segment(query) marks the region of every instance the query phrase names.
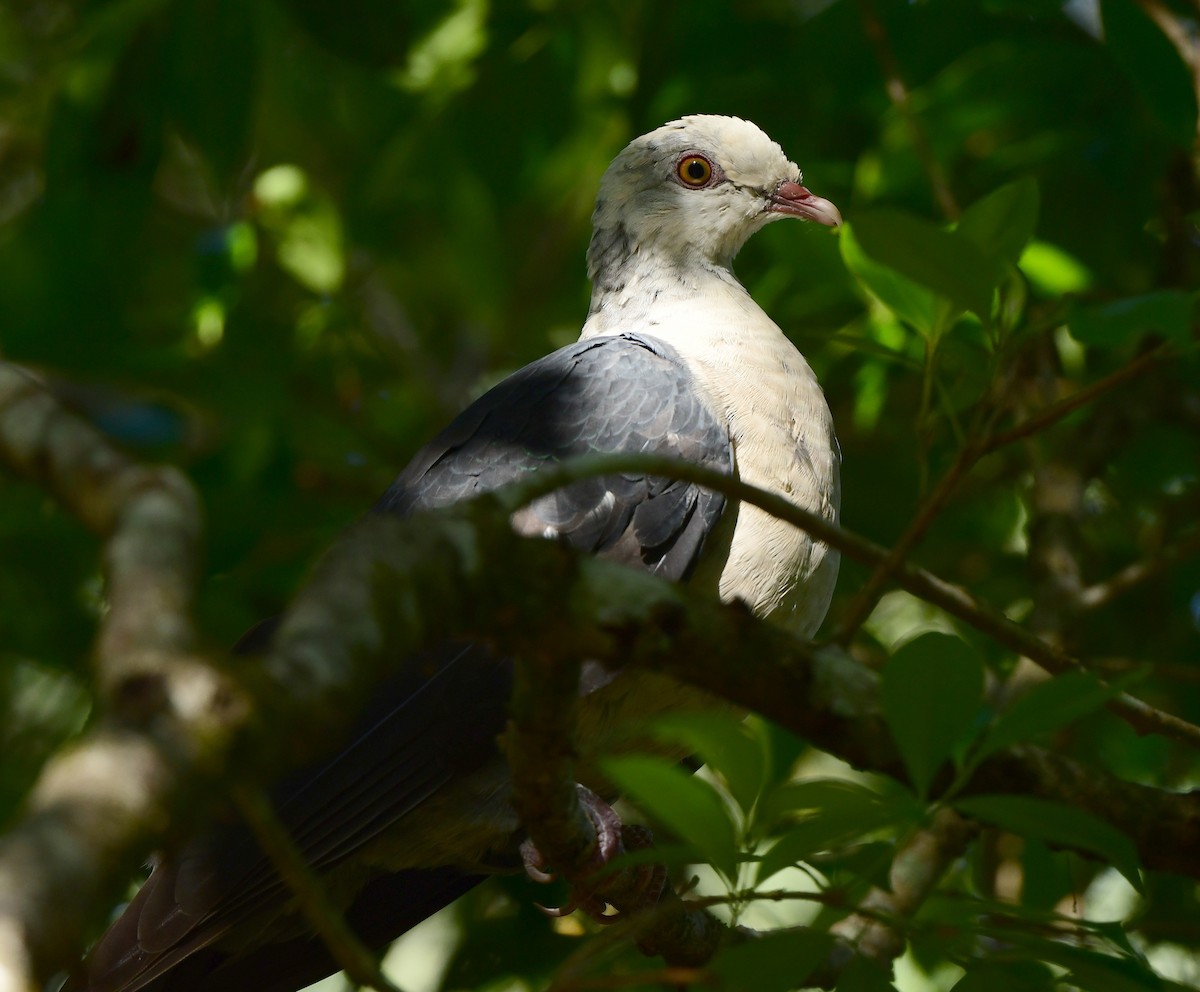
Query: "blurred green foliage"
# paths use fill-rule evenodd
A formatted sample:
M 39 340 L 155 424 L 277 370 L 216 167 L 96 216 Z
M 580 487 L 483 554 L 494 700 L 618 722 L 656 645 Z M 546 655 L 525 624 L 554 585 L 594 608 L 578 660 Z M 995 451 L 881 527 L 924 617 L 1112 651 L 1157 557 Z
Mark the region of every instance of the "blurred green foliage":
M 897 539 L 970 436 L 1015 422 L 1118 369 L 1156 340 L 1176 348 L 1164 367 L 1109 392 L 1044 432 L 992 453 L 969 472 L 914 554 L 921 563 L 1070 647 L 1106 677 L 1141 669 L 1138 694 L 1190 720 L 1200 719 L 1200 561 L 1192 554 L 1086 611 L 1066 595 L 1194 538 L 1200 510 L 1200 376 L 1194 348 L 1197 254 L 1196 90 L 1169 30 L 1196 37 L 1197 9 L 1182 0 L 781 0 L 694 4 L 663 0 L 338 0 L 10 0 L 0 7 L 0 354 L 46 373 L 64 399 L 141 457 L 180 463 L 202 490 L 208 519 L 203 628 L 218 648 L 284 603 L 317 551 L 371 502 L 418 445 L 486 384 L 576 335 L 588 300 L 583 260 L 592 197 L 604 166 L 628 139 L 684 112 L 730 113 L 757 121 L 805 169 L 807 185 L 840 205 L 850 224 L 840 239 L 799 225 L 774 225 L 746 247 L 737 269 L 758 300 L 803 350 L 826 386 L 844 449 L 844 521 L 885 544 Z M 1144 894 L 1114 890 L 1105 852 L 1129 875 L 1128 852 L 1107 837 L 1094 864 L 1047 848 L 1072 832 L 1024 830 L 1014 812 L 1015 845 L 987 834 L 913 923 L 911 950 L 895 980 L 899 989 L 1156 988 L 1156 973 L 1199 982 L 1200 913 L 1192 880 L 1147 874 Z M 0 814 L 13 811 L 46 754 L 86 719 L 88 641 L 103 605 L 94 540 L 31 487 L 6 479 L 0 504 Z M 848 894 L 884 877 L 891 851 L 921 817 L 921 803 L 894 783 L 855 781 L 770 727 L 748 732 L 715 725 L 672 730 L 715 764 L 714 796 L 697 795 L 726 875 L 735 874 L 721 808 L 740 844 L 762 853 L 767 822 L 793 821 L 770 865 L 773 885 L 801 884 L 793 863 Z M 977 655 L 993 684 L 1017 663 L 1009 653 L 895 592 L 868 619 L 855 648 L 872 665 L 909 643 L 892 674 L 892 726 L 922 786 L 946 759 L 967 768 L 994 715 L 957 711 L 934 732 L 913 707 L 938 713 L 946 659 Z M 460 904 L 443 987 L 536 988 L 578 941 L 535 920 L 527 885 L 490 885 Z M 1049 691 L 998 730 L 1005 742 L 1038 736 L 1134 780 L 1180 789 L 1196 784 L 1194 756 L 1132 733 L 1100 708 L 1104 691 L 1088 684 L 1088 705 Z M 753 988 L 784 987 L 776 970 L 797 952 L 775 943 L 720 967 L 763 970 Z M 1052 911 L 1124 921 L 1058 941 Z M 832 616 L 837 620 L 866 575 L 847 563 Z M 1066 505 L 1045 504 L 1046 480 L 1058 471 L 1071 479 Z M 953 649 L 921 652 L 916 636 L 963 638 Z M 882 977 L 855 970 L 844 988 L 886 989 Z M 796 763 L 814 781 L 793 795 L 786 781 Z M 975 707 L 977 671 L 955 705 Z M 629 949 L 610 969 L 647 968 Z

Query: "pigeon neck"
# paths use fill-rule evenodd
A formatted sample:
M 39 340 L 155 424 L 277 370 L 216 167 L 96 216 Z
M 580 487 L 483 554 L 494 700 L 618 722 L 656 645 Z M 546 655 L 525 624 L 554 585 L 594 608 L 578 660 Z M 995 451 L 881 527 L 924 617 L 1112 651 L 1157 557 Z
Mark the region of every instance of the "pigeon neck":
M 713 261 L 692 247 L 681 249 L 673 245 L 667 250 L 653 240 L 636 240 L 622 223 L 595 231 L 588 251 L 588 272 L 593 284 L 585 336 L 627 329 L 632 321 L 646 319 L 652 307 L 662 307 L 688 300 L 701 300 L 707 293 L 726 293 L 732 288 L 741 293 L 745 292 L 736 279 L 729 264 Z

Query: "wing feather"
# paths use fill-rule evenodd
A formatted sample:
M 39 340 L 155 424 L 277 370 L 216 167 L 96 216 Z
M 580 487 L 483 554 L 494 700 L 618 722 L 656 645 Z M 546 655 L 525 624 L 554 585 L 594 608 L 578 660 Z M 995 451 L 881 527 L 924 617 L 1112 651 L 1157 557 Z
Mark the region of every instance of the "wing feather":
M 595 452 L 643 451 L 690 460 L 727 473 L 733 469 L 728 433 L 696 390 L 681 358 L 663 343 L 632 334 L 577 342 L 525 367 L 472 404 L 414 458 L 376 505 L 376 511 L 405 514 L 447 505 L 516 481 L 550 463 Z M 380 704 L 358 724 L 350 745 L 332 759 L 289 778 L 273 796 L 280 816 L 315 869 L 328 872 L 407 815 L 454 776 L 484 763 L 495 751 L 494 740 L 504 721 L 510 667 L 479 645 L 449 645 L 435 656 L 404 660 L 401 675 L 381 691 Z M 160 866 L 93 952 L 90 991 L 188 988 L 186 976 L 207 970 L 211 946 L 251 916 L 287 901 L 288 893 L 241 824 L 219 825 Z M 686 578 L 695 566 L 725 504 L 719 495 L 686 483 L 631 472 L 582 480 L 542 497 L 513 516 L 520 532 L 559 540 L 580 549 L 626 561 L 673 579 Z M 370 884 L 350 907 L 351 917 L 363 915 L 362 900 L 373 898 L 370 925 L 382 944 L 475 883 L 473 879 L 407 871 L 387 878 L 435 879 L 437 885 L 419 885 L 411 898 L 378 899 L 378 891 L 398 891 L 383 880 Z M 261 974 L 262 955 L 254 951 L 239 973 L 236 957 L 221 966 L 221 988 L 255 988 L 248 976 Z M 327 956 L 310 942 L 298 942 L 295 966 L 310 958 L 328 971 Z M 272 627 L 251 630 L 244 640 L 250 650 L 264 650 Z

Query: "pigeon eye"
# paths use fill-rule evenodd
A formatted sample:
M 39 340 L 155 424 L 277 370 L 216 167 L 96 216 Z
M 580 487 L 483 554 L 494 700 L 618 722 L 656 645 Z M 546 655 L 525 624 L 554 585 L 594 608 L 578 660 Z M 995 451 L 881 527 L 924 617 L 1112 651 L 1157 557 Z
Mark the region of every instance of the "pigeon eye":
M 678 163 L 676 171 L 679 180 L 686 186 L 692 188 L 699 188 L 708 184 L 713 176 L 713 167 L 709 160 L 703 156 L 696 154 L 690 154 L 683 157 Z

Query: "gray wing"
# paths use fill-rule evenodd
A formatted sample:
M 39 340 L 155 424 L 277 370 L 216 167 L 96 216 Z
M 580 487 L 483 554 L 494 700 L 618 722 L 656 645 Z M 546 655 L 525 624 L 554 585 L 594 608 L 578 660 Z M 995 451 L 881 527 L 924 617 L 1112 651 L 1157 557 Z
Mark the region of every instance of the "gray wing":
M 661 342 L 630 335 L 578 342 L 529 365 L 478 399 L 416 456 L 376 505 L 377 510 L 403 514 L 450 504 L 523 478 L 551 462 L 593 452 L 651 452 L 730 472 L 733 454 L 727 432 L 697 393 L 681 358 Z M 479 645 L 458 644 L 402 661 L 343 752 L 286 780 L 273 794 L 279 815 L 314 869 L 328 872 L 410 813 L 447 781 L 489 761 L 505 717 L 510 666 Z M 215 828 L 158 868 L 91 955 L 89 989 L 191 989 L 189 967 L 202 987 L 209 978 L 229 990 L 297 987 L 284 972 L 265 985 L 252 955 L 215 965 L 203 958 L 228 933 L 287 899 L 286 889 L 243 827 L 237 824 Z M 720 494 L 668 479 L 628 473 L 585 480 L 542 498 L 515 516 L 514 523 L 523 533 L 545 536 L 676 579 L 689 575 L 724 508 Z M 370 883 L 394 888 L 362 915 L 383 944 L 472 885 L 476 879 L 451 872 L 406 872 Z M 310 941 L 290 960 L 312 982 L 332 968 L 321 947 Z M 265 650 L 270 625 L 244 638 L 247 651 Z M 370 888 L 348 910 L 353 919 Z M 310 968 L 304 954 L 318 956 Z
M 447 505 L 525 478 L 548 463 L 591 453 L 643 452 L 669 456 L 730 474 L 734 458 L 728 433 L 697 390 L 683 360 L 664 343 L 632 334 L 579 341 L 525 367 L 480 398 L 418 454 L 376 506 L 400 514 Z M 631 473 L 585 479 L 540 499 L 514 516 L 514 525 L 525 534 L 560 539 L 580 549 L 634 563 L 671 579 L 685 578 L 695 566 L 705 539 L 720 518 L 724 503 L 720 495 L 687 483 Z
M 375 701 L 358 722 L 347 747 L 326 762 L 299 771 L 271 791 L 275 811 L 312 868 L 328 872 L 404 816 L 453 777 L 475 769 L 495 755 L 495 737 L 503 728 L 510 681 L 509 665 L 477 644 L 448 644 L 425 655 L 403 659 L 397 675 L 379 688 Z M 197 992 L 219 988 L 228 992 L 278 992 L 307 986 L 338 968 L 319 939 L 293 934 L 249 954 L 221 952 L 219 942 L 247 927 L 263 927 L 267 914 L 284 906 L 290 893 L 240 821 L 214 825 L 156 867 L 128 907 L 91 950 L 82 986 L 69 982 L 63 992 L 83 989 L 87 992 Z M 433 871 L 409 870 L 374 880 L 345 909 L 368 946 L 381 947 L 476 884 L 480 877 L 433 865 Z M 262 650 L 275 624 L 267 621 L 243 637 L 248 651 Z M 387 899 L 378 898 L 381 885 L 389 892 Z

